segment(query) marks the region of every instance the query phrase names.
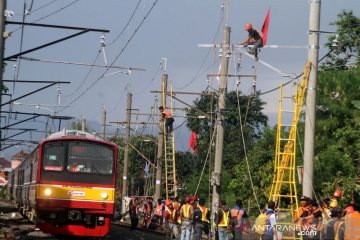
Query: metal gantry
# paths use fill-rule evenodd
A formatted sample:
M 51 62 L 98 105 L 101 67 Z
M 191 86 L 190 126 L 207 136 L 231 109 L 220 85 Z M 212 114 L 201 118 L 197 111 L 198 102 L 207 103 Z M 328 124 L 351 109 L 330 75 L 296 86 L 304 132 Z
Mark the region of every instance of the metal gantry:
M 294 216 L 298 216 L 298 202 L 295 176 L 296 170 L 296 148 L 297 126 L 303 104 L 311 67 L 311 63 L 309 61 L 305 67 L 303 77 L 300 86 L 296 86 L 296 93 L 295 98 L 283 98 L 282 85 L 280 87 L 280 91 L 278 117 L 276 144 L 276 149 L 274 165 L 274 172 L 269 199 L 275 202 L 278 210 L 278 217 L 277 224 L 288 226 L 295 226 L 293 222 Z M 283 100 L 289 99 L 294 102 L 294 110 L 283 110 Z M 296 231 L 289 231 L 289 234 L 284 234 L 283 239 L 302 239 L 301 235 L 296 236 Z M 287 114 L 289 113 L 293 113 L 293 118 L 291 124 L 284 124 L 283 119 L 283 114 Z
M 176 167 L 175 146 L 175 136 L 174 131 L 170 134 L 166 134 L 166 124 L 164 121 L 164 153 L 165 171 L 165 175 L 166 197 L 167 200 L 170 197 L 175 197 L 177 194 Z M 170 111 L 172 116 L 173 116 L 173 99 L 172 82 L 170 82 L 170 96 L 169 100 L 170 104 L 170 108 L 167 110 Z M 163 101 L 163 105 L 166 109 L 166 103 L 165 98 L 166 100 L 166 94 L 164 85 L 164 83 L 162 87 Z

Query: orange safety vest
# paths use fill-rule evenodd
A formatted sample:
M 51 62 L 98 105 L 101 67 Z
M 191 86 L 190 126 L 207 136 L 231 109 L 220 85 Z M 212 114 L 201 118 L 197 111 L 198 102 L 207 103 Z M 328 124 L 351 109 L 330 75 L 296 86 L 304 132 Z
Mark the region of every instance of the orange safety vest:
M 161 205 L 157 204 L 156 206 L 155 213 L 157 216 L 162 216 L 162 205 L 160 204 Z
M 173 208 L 173 210 L 170 210 L 167 206 L 165 210 L 169 213 L 170 218 L 169 216 L 168 221 L 171 223 L 176 223 L 176 219 L 175 221 L 176 216 L 176 212 Z
M 145 202 L 144 205 L 143 212 L 146 213 L 151 214 L 151 208 L 149 203 Z M 146 205 L 146 209 L 145 207 Z
M 165 114 L 165 118 L 171 118 L 171 114 L 170 111 L 163 109 L 165 110 L 161 113 L 164 114 Z
M 70 166 L 69 169 L 70 172 L 76 172 L 80 171 L 80 168 L 77 166 Z
M 222 218 L 218 225 L 218 227 L 228 227 L 229 225 L 229 211 L 225 212 L 224 210 L 220 208 L 220 209 L 222 212 Z
M 191 218 L 190 213 L 190 208 L 193 206 L 188 203 L 184 205 L 183 208 L 182 215 L 183 219 L 189 219 Z
M 357 211 L 354 212 L 346 215 L 345 218 L 345 233 L 344 240 L 359 240 L 360 238 L 360 213 Z
M 173 202 L 173 206 L 176 211 L 179 211 L 180 209 L 180 202 L 175 202 L 177 201 Z
M 205 207 L 199 206 L 199 208 L 202 213 L 202 217 L 201 221 L 204 222 L 210 223 L 208 222 L 210 222 L 207 218 L 208 213 L 209 209 Z
M 243 210 L 239 209 L 231 209 L 231 217 L 232 219 L 236 218 L 237 222 L 237 225 L 235 226 L 240 226 L 241 224 L 241 219 L 243 215 Z

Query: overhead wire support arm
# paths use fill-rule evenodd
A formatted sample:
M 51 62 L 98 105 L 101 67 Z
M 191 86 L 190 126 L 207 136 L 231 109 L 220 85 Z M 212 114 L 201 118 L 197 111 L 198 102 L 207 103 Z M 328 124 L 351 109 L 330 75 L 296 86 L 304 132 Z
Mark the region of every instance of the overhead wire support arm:
M 32 130 L 23 129 L 25 130 L 20 131 L 22 132 L 17 133 L 5 138 L 1 139 L 1 141 L 4 141 L 9 140 L 14 137 L 22 134 L 26 132 L 27 132 Z
M 10 56 L 3 59 L 5 61 L 13 59 L 25 54 L 50 46 L 66 40 L 83 34 L 90 31 L 91 30 L 87 29 L 82 31 L 68 36 L 51 42 L 46 44 L 41 45 L 37 47 L 24 51 Z
M 31 117 L 20 121 L 9 125 L 4 127 L 1 127 L 0 129 L 7 129 L 9 127 L 22 123 L 36 118 L 40 116 L 41 115 L 37 115 L 32 117 Z
M 34 61 L 50 63 L 64 64 L 75 65 L 85 66 L 94 67 L 102 67 L 107 68 L 122 69 L 133 70 L 142 71 L 146 71 L 146 69 L 134 67 L 121 66 L 107 65 L 91 64 L 78 62 L 64 61 L 54 60 L 44 59 L 40 59 L 29 57 L 21 56 L 20 59 L 30 61 Z
M 95 32 L 109 33 L 110 31 L 111 30 L 93 28 L 77 27 L 68 26 L 60 25 L 45 24 L 33 23 L 22 22 L 12 21 L 5 21 L 6 24 L 8 24 L 22 25 L 31 26 L 43 27 L 56 28 L 73 30 L 85 30 Z
M 49 84 L 48 85 L 31 92 L 21 96 L 13 99 L 7 102 L 1 104 L 0 106 L 3 106 L 11 103 L 28 96 L 45 89 L 55 85 L 56 84 L 60 83 L 58 82 L 54 82 Z M 71 83 L 69 82 L 61 82 L 64 83 Z

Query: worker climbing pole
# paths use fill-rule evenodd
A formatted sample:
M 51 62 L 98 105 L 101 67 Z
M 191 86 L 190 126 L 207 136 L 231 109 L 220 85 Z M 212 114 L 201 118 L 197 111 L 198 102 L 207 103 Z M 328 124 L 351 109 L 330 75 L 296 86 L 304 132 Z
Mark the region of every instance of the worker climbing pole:
M 172 83 L 170 83 L 170 97 L 168 102 L 170 102 L 170 108 L 163 111 L 162 113 L 164 118 L 166 119 L 163 126 L 165 135 L 163 135 L 164 139 L 164 152 L 165 174 L 166 198 L 167 200 L 170 197 L 174 197 L 177 195 L 176 180 L 176 174 L 175 141 L 175 137 L 173 129 L 173 121 L 174 123 L 173 112 Z M 165 88 L 163 84 L 162 91 L 163 96 L 162 98 L 163 100 L 162 104 L 166 107 L 166 102 L 167 92 L 165 92 Z
M 289 226 L 295 225 L 292 222 L 293 218 L 298 214 L 298 203 L 295 177 L 296 159 L 296 148 L 297 126 L 303 104 L 309 76 L 309 74 L 311 67 L 311 63 L 306 63 L 302 81 L 300 87 L 296 86 L 296 93 L 295 98 L 289 98 L 294 101 L 294 111 L 284 110 L 283 107 L 283 101 L 287 98 L 283 97 L 282 88 L 282 84 L 280 87 L 279 107 L 278 116 L 276 151 L 274 165 L 274 174 L 270 193 L 269 197 L 269 201 L 275 201 L 279 214 L 286 213 L 286 218 L 279 218 L 277 224 Z M 287 113 L 293 113 L 293 118 L 291 124 L 284 124 L 282 116 Z M 290 236 L 283 235 L 283 239 L 302 239 L 301 235 L 296 237 L 294 230 Z M 283 205 L 288 204 L 288 207 Z

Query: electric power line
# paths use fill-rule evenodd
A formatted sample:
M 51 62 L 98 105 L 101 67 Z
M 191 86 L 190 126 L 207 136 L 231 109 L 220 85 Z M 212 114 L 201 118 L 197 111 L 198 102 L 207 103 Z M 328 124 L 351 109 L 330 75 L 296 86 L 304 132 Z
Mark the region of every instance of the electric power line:
M 125 45 L 117 56 L 110 65 L 104 72 L 100 77 L 99 77 L 86 89 L 77 97 L 68 104 L 59 110 L 58 112 L 60 112 L 67 108 L 72 104 L 82 97 L 85 93 L 91 89 L 98 81 L 102 79 L 109 70 L 115 63 L 125 50 L 133 38 L 140 28 L 154 8 L 159 0 L 156 0 L 145 16 L 140 23 L 126 43 Z
M 133 12 L 129 19 L 121 31 L 114 40 L 113 40 L 108 44 L 107 45 L 109 46 L 116 42 L 118 40 L 125 30 L 129 25 L 135 14 L 142 0 L 138 0 L 138 2 L 134 10 L 133 11 Z

